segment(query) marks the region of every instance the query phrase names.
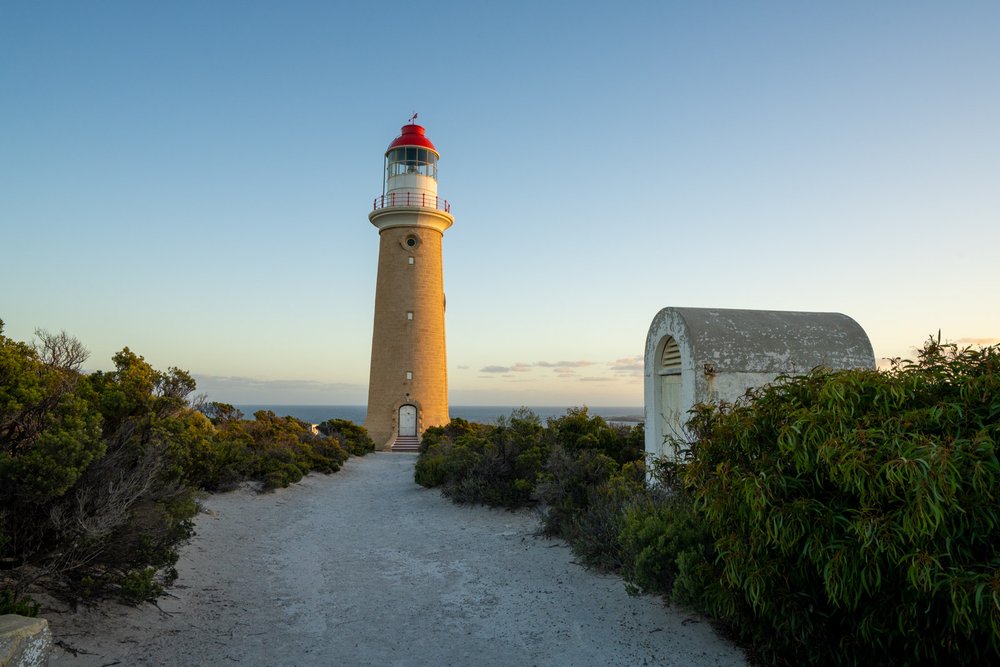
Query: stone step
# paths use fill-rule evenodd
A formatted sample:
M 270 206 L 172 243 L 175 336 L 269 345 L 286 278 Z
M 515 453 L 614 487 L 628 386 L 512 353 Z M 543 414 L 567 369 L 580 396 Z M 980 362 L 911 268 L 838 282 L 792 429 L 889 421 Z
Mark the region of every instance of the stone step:
M 420 439 L 414 436 L 397 436 L 391 448 L 391 451 L 406 451 L 408 452 L 419 451 Z

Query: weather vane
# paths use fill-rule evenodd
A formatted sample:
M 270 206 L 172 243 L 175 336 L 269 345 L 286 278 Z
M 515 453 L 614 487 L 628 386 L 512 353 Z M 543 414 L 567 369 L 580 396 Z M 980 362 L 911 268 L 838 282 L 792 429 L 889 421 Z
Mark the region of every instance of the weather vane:
M 418 113 L 414 112 L 410 118 L 409 121 L 410 124 L 413 124 L 416 119 L 417 119 L 418 115 Z

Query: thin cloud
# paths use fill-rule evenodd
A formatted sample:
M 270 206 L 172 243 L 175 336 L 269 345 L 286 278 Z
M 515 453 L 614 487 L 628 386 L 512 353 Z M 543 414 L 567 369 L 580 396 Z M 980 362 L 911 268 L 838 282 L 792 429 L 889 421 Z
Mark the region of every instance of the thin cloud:
M 480 373 L 502 374 L 507 373 L 528 373 L 537 368 L 548 368 L 560 374 L 569 374 L 574 372 L 573 369 L 581 368 L 595 365 L 599 362 L 585 360 L 569 361 L 541 361 L 533 363 L 516 362 L 511 365 L 503 365 L 499 364 L 486 366 L 480 369 Z
M 989 346 L 995 344 L 1000 343 L 1000 338 L 994 337 L 965 337 L 957 339 L 956 343 L 964 345 L 970 345 Z
M 644 371 L 644 361 L 642 355 L 633 355 L 633 356 L 622 358 L 610 363 L 609 364 L 611 371 L 624 371 L 626 372 L 639 371 Z
M 559 361 L 555 362 L 541 361 L 535 363 L 535 366 L 551 368 L 579 368 L 594 365 L 598 362 L 591 361 L 580 360 L 578 361 Z
M 238 385 L 243 387 L 264 388 L 278 390 L 322 390 L 353 389 L 365 386 L 360 384 L 339 382 L 326 382 L 310 380 L 271 380 L 238 376 L 222 376 L 195 374 L 191 375 L 197 383 L 217 383 L 221 386 L 230 385 Z
M 644 371 L 644 365 L 641 363 L 631 363 L 629 364 L 618 364 L 610 366 L 610 370 L 618 372 L 640 372 Z
M 459 365 L 458 364 L 457 369 L 462 370 L 466 370 L 470 368 L 469 366 L 465 365 Z
M 599 362 L 587 360 L 538 361 L 533 363 L 517 362 L 510 365 L 497 364 L 484 366 L 479 370 L 480 378 L 485 379 L 493 377 L 507 379 L 515 377 L 511 374 L 526 374 L 537 368 L 544 368 L 549 369 L 560 379 L 569 379 L 592 382 L 605 382 L 612 381 L 616 378 L 633 378 L 642 375 L 644 370 L 643 359 L 639 354 L 627 357 L 621 358 L 613 362 Z M 614 376 L 591 376 L 581 377 L 577 370 L 592 366 L 606 366 Z
M 633 355 L 633 356 L 622 358 L 608 364 L 610 370 L 615 373 L 616 377 L 630 378 L 643 375 L 645 369 L 642 355 Z
M 621 365 L 637 363 L 643 363 L 643 355 L 633 355 L 628 357 L 627 357 L 616 360 L 613 364 Z

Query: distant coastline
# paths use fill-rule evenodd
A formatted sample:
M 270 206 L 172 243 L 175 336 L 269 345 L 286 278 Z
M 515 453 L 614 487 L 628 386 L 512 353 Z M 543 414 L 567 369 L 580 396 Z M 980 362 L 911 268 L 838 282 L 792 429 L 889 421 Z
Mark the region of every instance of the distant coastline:
M 303 421 L 314 424 L 330 419 L 346 419 L 359 424 L 364 422 L 367 409 L 365 405 L 312 405 L 244 404 L 235 406 L 249 418 L 258 410 L 269 410 L 280 416 L 292 416 Z M 495 423 L 499 417 L 509 417 L 512 411 L 521 406 L 466 406 L 452 405 L 449 411 L 452 418 L 460 418 L 479 423 Z M 633 424 L 643 421 L 643 408 L 630 406 L 588 406 L 589 414 L 600 416 L 610 422 L 628 424 Z M 558 417 L 564 415 L 570 406 L 525 406 L 540 417 L 543 422 L 550 417 Z

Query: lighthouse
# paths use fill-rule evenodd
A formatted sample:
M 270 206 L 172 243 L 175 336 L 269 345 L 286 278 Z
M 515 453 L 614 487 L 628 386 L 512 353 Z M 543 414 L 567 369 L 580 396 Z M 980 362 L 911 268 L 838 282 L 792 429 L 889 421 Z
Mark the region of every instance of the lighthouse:
M 449 423 L 445 334 L 445 297 L 443 289 L 442 250 L 443 233 L 454 223 L 448 202 L 438 196 L 438 152 L 422 127 L 411 121 L 389 145 L 385 153 L 382 195 L 376 198 L 368 219 L 379 230 L 380 244 L 376 288 L 368 402 L 365 425 L 378 450 L 417 451 L 420 436 L 427 427 Z

